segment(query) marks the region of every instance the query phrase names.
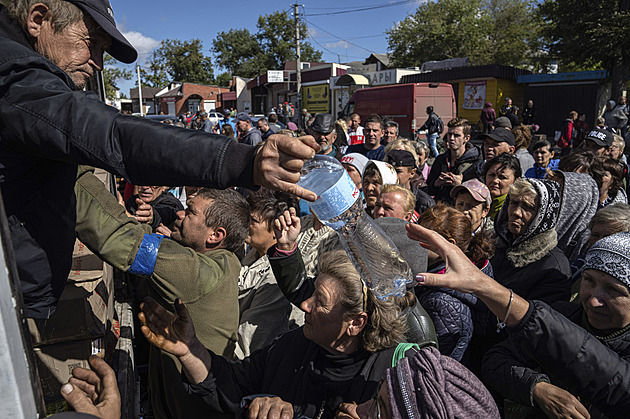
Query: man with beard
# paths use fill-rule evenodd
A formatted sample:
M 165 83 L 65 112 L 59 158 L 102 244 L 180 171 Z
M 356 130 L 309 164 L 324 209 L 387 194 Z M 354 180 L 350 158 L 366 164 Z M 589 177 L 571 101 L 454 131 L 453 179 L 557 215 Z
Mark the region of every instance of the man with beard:
M 342 157 L 334 143 L 337 137 L 335 126 L 335 120 L 331 114 L 323 113 L 318 113 L 309 128 L 309 132 L 315 139 L 321 148 L 318 153 L 339 159 Z
M 241 248 L 249 232 L 250 214 L 248 205 L 244 198 L 233 190 L 200 189 L 188 203 L 187 211 L 180 211 L 169 240 L 158 234 L 152 234 L 150 226 L 138 223 L 134 218 L 126 216 L 125 211 L 99 180 L 82 166 L 75 187 L 77 202 L 77 236 L 98 256 L 116 268 L 147 279 L 150 296 L 166 307 L 172 307 L 179 297 L 189 308 L 191 315 L 196 319 L 197 332 L 204 346 L 228 358 L 232 358 L 237 339 L 236 334 L 239 323 L 238 286 L 240 263 L 234 252 Z M 149 361 L 149 398 L 156 417 L 182 417 L 191 418 L 213 416 L 207 409 L 184 393 L 178 360 L 152 346 Z

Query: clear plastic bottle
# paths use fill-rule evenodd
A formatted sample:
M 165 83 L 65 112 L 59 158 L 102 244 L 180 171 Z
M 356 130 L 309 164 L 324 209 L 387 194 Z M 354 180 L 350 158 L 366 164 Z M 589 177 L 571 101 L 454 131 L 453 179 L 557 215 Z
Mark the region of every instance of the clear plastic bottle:
M 396 246 L 377 224 L 364 211 L 360 192 L 339 161 L 331 157 L 317 154 L 313 159 L 306 162 L 302 170 L 299 185 L 317 194 L 318 198 L 315 202 L 309 202 L 310 209 L 324 224 L 330 226 L 338 233 L 341 242 L 350 258 L 368 287 L 378 298 L 386 299 L 390 296 L 403 296 L 406 291 L 406 284 L 412 281 L 413 277 L 410 267 L 400 254 Z

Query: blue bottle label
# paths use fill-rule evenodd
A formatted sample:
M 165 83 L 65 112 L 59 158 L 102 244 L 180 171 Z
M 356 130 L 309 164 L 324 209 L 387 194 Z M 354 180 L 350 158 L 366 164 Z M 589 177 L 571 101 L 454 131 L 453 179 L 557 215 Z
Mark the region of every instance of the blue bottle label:
M 350 208 L 359 196 L 360 192 L 348 174 L 344 171 L 339 180 L 330 188 L 321 194 L 315 202 L 310 202 L 309 205 L 312 212 L 322 221 L 331 219 L 342 214 Z

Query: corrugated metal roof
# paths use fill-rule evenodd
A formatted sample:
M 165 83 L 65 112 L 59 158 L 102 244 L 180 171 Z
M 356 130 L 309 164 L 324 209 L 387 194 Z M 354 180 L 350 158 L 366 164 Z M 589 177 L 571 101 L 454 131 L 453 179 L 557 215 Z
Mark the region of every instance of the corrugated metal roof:
M 403 76 L 400 82 L 402 84 L 407 83 L 430 82 L 442 82 L 465 79 L 478 78 L 492 78 L 513 80 L 516 81 L 519 76 L 532 74 L 531 71 L 503 65 L 494 64 L 490 65 L 464 67 L 409 75 Z

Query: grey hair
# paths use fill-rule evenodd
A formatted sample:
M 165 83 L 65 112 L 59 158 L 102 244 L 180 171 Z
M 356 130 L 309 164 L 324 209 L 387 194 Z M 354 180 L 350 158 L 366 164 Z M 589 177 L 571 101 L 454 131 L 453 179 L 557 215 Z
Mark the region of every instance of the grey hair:
M 41 3 L 49 8 L 51 15 L 51 24 L 54 31 L 58 32 L 62 31 L 72 24 L 82 21 L 85 17 L 83 11 L 75 5 L 65 0 L 13 0 L 7 3 L 7 9 L 11 17 L 17 21 L 26 32 L 27 30 L 27 22 L 29 11 L 34 4 Z
M 417 154 L 420 155 L 422 151 L 423 153 L 424 151 L 425 156 L 430 156 L 430 149 L 427 143 L 423 141 L 412 141 L 412 143 L 415 149 Z
M 388 143 L 385 147 L 385 155 L 387 156 L 390 151 L 396 149 L 400 149 L 401 146 L 405 150 L 410 152 L 413 156 L 417 166 L 419 163 L 419 159 L 412 141 L 405 138 L 400 138 Z
M 516 198 L 529 197 L 534 200 L 538 197 L 538 193 L 532 184 L 528 181 L 524 179 L 521 179 L 509 186 L 509 195 L 511 200 Z
M 630 205 L 623 203 L 614 203 L 616 204 L 609 205 L 601 209 L 594 215 L 589 224 L 589 229 L 592 229 L 596 225 L 606 225 L 610 228 L 616 230 L 616 233 L 621 232 L 630 231 Z
M 414 305 L 416 301 L 414 294 L 409 292 L 403 297 L 391 297 L 386 301 L 378 299 L 371 291 L 363 287 L 363 283 L 359 274 L 343 249 L 324 253 L 321 258 L 320 274 L 328 275 L 337 281 L 338 289 L 338 302 L 344 307 L 346 318 L 350 318 L 365 311 L 368 315 L 367 324 L 361 333 L 361 342 L 364 349 L 371 352 L 375 352 L 392 347 L 399 343 L 404 341 L 407 325 L 405 317 L 401 316 L 401 312 L 408 307 Z M 363 309 L 364 289 L 367 293 L 367 308 Z

